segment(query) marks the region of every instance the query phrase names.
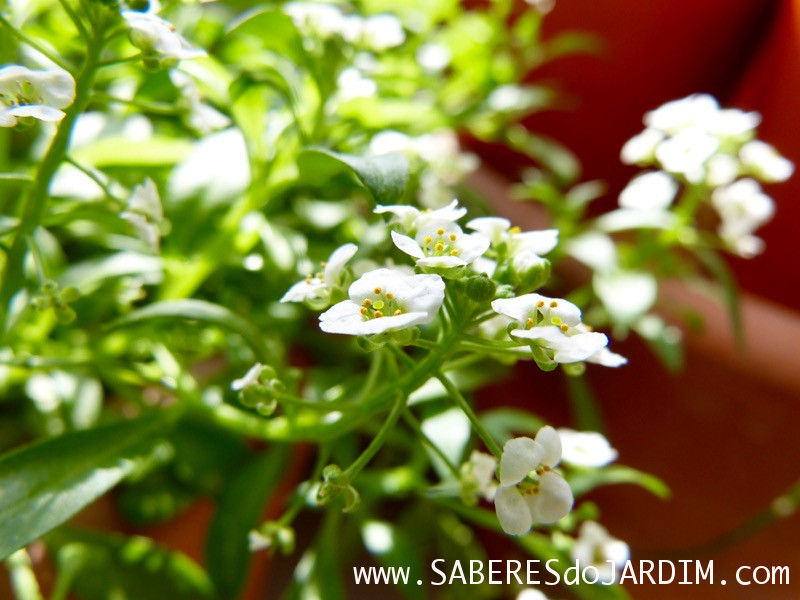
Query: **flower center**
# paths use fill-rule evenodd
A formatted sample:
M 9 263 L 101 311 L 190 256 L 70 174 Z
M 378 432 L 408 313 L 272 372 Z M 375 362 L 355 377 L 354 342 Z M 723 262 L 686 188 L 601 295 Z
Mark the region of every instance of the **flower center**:
M 387 316 L 399 316 L 404 312 L 397 301 L 393 293 L 383 290 L 380 286 L 373 289 L 373 295 L 363 300 L 360 310 L 363 320 L 368 320 L 380 318 Z
M 36 90 L 31 81 L 25 80 L 15 81 L 16 85 L 16 91 L 8 91 L 13 89 L 14 85 L 12 84 L 4 91 L 0 93 L 0 104 L 4 105 L 10 108 L 17 106 L 36 104 L 43 104 L 43 99 L 36 95 Z
M 324 274 L 325 269 L 328 264 L 324 261 L 320 263 L 320 271 L 314 274 L 308 273 L 305 280 L 307 284 L 311 284 L 315 279 L 320 283 L 325 283 Z
M 461 251 L 455 246 L 459 236 L 456 232 L 448 232 L 443 228 L 438 228 L 433 235 L 427 235 L 422 239 L 421 247 L 424 253 L 427 257 L 458 256 Z

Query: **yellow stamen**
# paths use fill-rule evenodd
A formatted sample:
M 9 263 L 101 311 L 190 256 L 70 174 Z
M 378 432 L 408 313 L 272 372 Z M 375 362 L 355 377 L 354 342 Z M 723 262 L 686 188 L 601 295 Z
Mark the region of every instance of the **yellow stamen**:
M 396 316 L 398 316 L 402 314 L 402 310 L 398 309 L 397 309 L 394 314 Z
M 387 292 L 385 295 L 385 297 L 389 300 L 390 300 L 394 299 L 394 295 L 390 292 Z
M 526 327 L 528 328 L 533 327 L 534 323 L 534 321 L 532 318 L 528 318 L 526 321 Z
M 383 317 L 383 313 L 380 311 L 376 311 L 373 313 L 373 317 L 375 318 L 379 318 Z
M 545 305 L 544 301 L 539 301 L 536 306 L 539 308 L 541 308 L 545 306 Z
M 455 241 L 457 239 L 457 235 L 455 233 L 451 233 L 449 236 L 449 237 L 451 241 Z
M 368 313 L 368 311 L 366 307 L 361 307 L 360 312 L 363 315 L 367 315 Z
M 374 294 L 380 294 L 382 292 L 382 288 L 378 287 L 377 287 L 373 289 Z
M 368 298 L 367 298 L 362 302 L 363 306 L 368 307 L 372 304 L 372 300 Z
M 569 328 L 566 324 L 562 324 L 560 327 L 561 331 L 566 333 L 567 332 Z
M 550 306 L 551 308 L 555 308 L 558 307 L 558 303 L 554 300 L 550 302 Z
M 454 256 L 458 256 L 459 252 L 460 251 L 456 249 L 452 249 L 454 250 L 451 250 L 450 255 Z
M 436 252 L 441 252 L 443 251 L 445 246 L 444 245 L 444 244 L 440 242 L 436 244 L 434 248 Z
M 521 231 L 520 227 L 516 226 L 514 226 L 509 229 L 509 233 L 512 234 L 516 234 L 521 233 Z
M 423 239 L 424 244 L 430 244 L 432 241 L 432 237 L 429 235 Z
M 445 230 L 442 228 L 440 228 L 436 230 L 436 233 L 441 236 L 442 235 L 444 234 Z

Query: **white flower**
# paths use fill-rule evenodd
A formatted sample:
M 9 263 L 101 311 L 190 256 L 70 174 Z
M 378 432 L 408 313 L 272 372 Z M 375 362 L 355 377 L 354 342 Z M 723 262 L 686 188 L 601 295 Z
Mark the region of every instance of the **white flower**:
M 260 375 L 266 367 L 260 363 L 257 363 L 252 366 L 242 378 L 237 379 L 232 382 L 231 387 L 232 391 L 239 391 L 260 385 L 259 384 Z
M 581 313 L 579 308 L 566 300 L 549 298 L 538 294 L 528 294 L 514 298 L 493 300 L 492 305 L 494 311 L 512 318 L 523 326 L 510 332 L 513 337 L 528 340 L 552 352 L 552 360 L 561 363 L 572 363 L 585 361 L 607 346 L 608 338 L 603 334 L 589 331 L 581 322 Z
M 733 156 L 726 154 L 715 154 L 706 162 L 706 183 L 713 187 L 730 184 L 738 177 L 740 168 L 739 160 Z
M 178 33 L 175 27 L 168 21 L 152 13 L 126 10 L 120 13 L 130 28 L 130 38 L 132 43 L 141 50 L 148 57 L 155 57 L 168 63 L 184 59 L 189 59 L 206 56 L 206 51 L 194 47 Z
M 490 244 L 487 238 L 479 234 L 464 234 L 459 226 L 448 220 L 429 220 L 419 228 L 414 238 L 391 231 L 391 237 L 398 248 L 416 259 L 416 266 L 442 268 L 451 268 L 468 265 L 486 252 Z
M 718 102 L 711 96 L 706 94 L 695 94 L 684 98 L 668 102 L 657 109 L 647 113 L 644 118 L 644 123 L 649 127 L 670 134 L 674 134 L 682 130 L 693 127 L 703 127 L 709 120 L 713 118 L 719 110 Z
M 700 127 L 693 127 L 682 131 L 660 143 L 656 149 L 655 156 L 661 166 L 668 172 L 682 175 L 691 182 L 696 183 L 702 180 L 705 176 L 704 165 L 709 158 L 716 153 L 720 145 L 719 140 Z
M 586 521 L 580 526 L 579 535 L 572 546 L 570 554 L 572 559 L 580 566 L 579 570 L 591 565 L 596 567 L 600 576 L 599 581 L 609 585 L 613 580 L 615 573 L 620 573 L 630 557 L 630 549 L 626 543 L 611 536 L 604 527 L 593 521 Z
M 616 460 L 618 453 L 601 433 L 593 432 L 582 432 L 567 428 L 558 428 L 558 432 L 562 445 L 562 457 L 563 461 L 572 465 L 582 467 L 591 467 L 595 468 L 604 466 Z
M 793 163 L 779 154 L 775 148 L 768 144 L 758 140 L 753 140 L 743 145 L 739 152 L 739 157 L 746 168 L 753 172 L 756 177 L 766 182 L 784 182 L 793 174 L 794 169 Z
M 450 63 L 452 56 L 449 48 L 442 44 L 430 42 L 421 45 L 415 55 L 417 61 L 422 68 L 431 73 L 437 73 L 445 69 Z
M 664 133 L 656 129 L 648 128 L 626 142 L 621 151 L 621 159 L 623 163 L 630 164 L 648 163 L 654 159 L 656 147 L 665 139 Z
M 642 210 L 663 210 L 668 208 L 672 203 L 678 190 L 678 184 L 671 175 L 662 171 L 654 171 L 638 175 L 631 180 L 619 195 L 619 205 L 623 208 Z
M 542 256 L 548 253 L 557 245 L 559 231 L 555 229 L 523 232 L 517 227 L 512 227 L 510 222 L 506 219 L 497 217 L 479 217 L 469 221 L 466 226 L 488 238 L 494 248 L 504 247 L 510 257 L 523 252 L 529 251 L 538 256 Z
M 488 501 L 493 501 L 497 488 L 494 482 L 494 478 L 497 465 L 497 461 L 492 455 L 478 451 L 473 450 L 468 461 L 461 467 L 462 485 L 466 490 L 469 495 L 479 495 Z
M 248 532 L 248 547 L 251 552 L 256 552 L 262 550 L 269 549 L 272 545 L 274 539 L 270 536 L 266 536 L 254 529 Z
M 751 234 L 759 227 L 771 219 L 774 213 L 774 201 L 763 192 L 759 184 L 753 179 L 746 178 L 737 181 L 733 184 L 716 189 L 712 195 L 712 204 L 720 215 L 721 221 L 718 230 L 720 236 L 734 252 L 746 258 L 750 258 L 760 253 L 763 249 L 763 241 Z
M 511 535 L 525 535 L 535 523 L 554 523 L 568 514 L 573 504 L 573 495 L 569 486 L 562 476 L 553 470 L 561 458 L 561 443 L 558 435 L 552 427 L 546 426 L 539 430 L 534 440 L 524 437 L 509 440 L 504 446 L 500 464 L 500 483 L 495 496 L 495 507 L 501 526 L 505 532 Z
M 403 231 L 409 235 L 413 235 L 422 227 L 427 226 L 431 221 L 453 223 L 465 215 L 467 211 L 465 207 L 458 207 L 458 200 L 453 200 L 450 204 L 435 210 L 429 210 L 421 211 L 415 207 L 408 205 L 378 205 L 373 212 L 377 214 L 393 214 L 389 224 L 398 224 Z
M 343 35 L 348 27 L 347 21 L 350 17 L 346 18 L 338 8 L 332 5 L 312 2 L 292 2 L 283 6 L 283 10 L 293 21 L 296 27 L 305 33 L 323 39 L 327 39 L 336 35 Z M 355 20 L 360 21 L 360 17 L 355 16 Z
M 154 251 L 158 251 L 160 244 L 160 225 L 163 220 L 163 211 L 157 187 L 151 179 L 147 178 L 143 183 L 134 187 L 131 193 L 126 210 L 119 214 L 136 229 L 139 236 Z
M 360 70 L 354 67 L 348 67 L 341 72 L 337 79 L 337 85 L 339 89 L 338 96 L 344 101 L 360 97 L 370 97 L 376 94 L 378 88 L 376 82 L 370 78 L 364 77 Z
M 320 316 L 320 327 L 324 332 L 352 335 L 370 335 L 427 323 L 433 320 L 444 299 L 444 281 L 436 274 L 411 275 L 388 269 L 378 269 L 367 273 L 353 283 L 348 290 L 349 299 L 334 305 Z
M 406 37 L 400 20 L 395 16 L 391 14 L 381 14 L 368 17 L 364 19 L 361 25 L 362 42 L 368 48 L 376 52 L 381 52 L 387 49 L 399 46 L 405 41 Z
M 322 308 L 328 305 L 332 290 L 342 285 L 341 275 L 345 266 L 357 251 L 357 245 L 349 243 L 338 248 L 330 255 L 329 259 L 321 264 L 322 271 L 307 276 L 305 280 L 298 282 L 289 289 L 279 302 L 309 302 Z
M 596 271 L 607 272 L 617 267 L 618 261 L 616 245 L 610 236 L 599 232 L 589 231 L 569 240 L 567 250 L 571 256 Z
M 634 322 L 651 308 L 657 298 L 658 286 L 656 279 L 652 274 L 644 271 L 635 271 L 618 269 L 610 272 L 596 273 L 593 279 L 593 285 L 595 292 L 614 321 L 627 324 Z
M 60 69 L 36 71 L 17 65 L 7 65 L 0 68 L 0 127 L 12 127 L 16 125 L 18 118 L 31 117 L 44 121 L 59 121 L 66 115 L 62 110 L 73 103 L 75 95 L 75 81 L 69 73 Z
M 230 125 L 230 119 L 226 116 L 202 101 L 198 85 L 192 77 L 174 68 L 170 73 L 170 79 L 188 102 L 189 113 L 188 118 L 188 123 L 192 128 L 201 133 L 206 134 L 216 130 L 222 129 Z

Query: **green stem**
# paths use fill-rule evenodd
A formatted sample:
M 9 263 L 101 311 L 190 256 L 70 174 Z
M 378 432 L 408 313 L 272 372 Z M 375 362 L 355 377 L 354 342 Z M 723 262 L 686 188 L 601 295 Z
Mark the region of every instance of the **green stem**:
M 73 22 L 81 37 L 89 43 L 91 39 L 90 35 L 76 11 L 71 7 L 68 0 L 59 0 L 62 7 Z
M 26 249 L 26 239 L 40 224 L 45 214 L 49 195 L 49 188 L 52 177 L 63 160 L 67 150 L 75 121 L 87 106 L 98 65 L 99 57 L 102 47 L 95 39 L 95 43 L 89 46 L 84 64 L 76 80 L 76 96 L 72 105 L 61 122 L 47 152 L 42 159 L 33 184 L 23 206 L 19 229 L 7 257 L 7 264 L 0 293 L 0 339 L 5 339 L 8 312 L 11 299 L 24 284 L 24 257 Z
M 514 348 L 521 348 L 524 346 L 517 346 L 506 348 L 495 348 L 480 344 L 465 341 L 460 343 L 459 349 L 480 352 L 487 354 L 500 354 L 510 356 L 515 356 L 521 358 L 526 357 L 526 354 L 522 353 Z
M 39 248 L 32 235 L 26 235 L 25 238 L 30 252 L 33 258 L 35 269 L 40 286 L 43 286 L 47 279 L 45 264 Z
M 352 481 L 359 472 L 363 469 L 379 450 L 394 427 L 398 419 L 406 405 L 407 395 L 401 392 L 398 397 L 387 418 L 376 435 L 367 447 L 362 453 L 344 472 L 345 480 Z
M 0 24 L 6 27 L 12 35 L 22 42 L 30 46 L 43 55 L 62 69 L 71 73 L 74 71 L 74 67 L 65 62 L 59 57 L 45 47 L 36 40 L 17 28 L 4 17 L 0 14 Z
M 43 600 L 32 566 L 31 561 L 26 549 L 22 548 L 9 556 L 5 561 L 11 576 L 11 585 L 17 600 Z
M 174 115 L 184 112 L 181 108 L 171 104 L 133 99 L 122 98 L 101 92 L 95 92 L 92 97 L 94 101 L 123 104 L 151 113 L 165 115 Z M 99 67 L 107 66 L 107 63 L 100 63 Z
M 384 352 L 380 349 L 373 353 L 370 368 L 359 396 L 356 404 L 361 404 L 372 392 L 378 379 L 382 366 Z
M 482 423 L 469 403 L 454 384 L 441 372 L 437 372 L 435 375 L 443 385 L 450 396 L 465 414 L 472 424 L 475 430 L 487 447 L 498 460 L 501 458 L 502 450 Z
M 103 181 L 101 177 L 94 170 L 85 167 L 69 156 L 65 156 L 65 161 L 72 165 L 91 179 L 101 188 L 108 198 L 121 204 L 120 208 L 125 205 L 125 202 L 114 195 L 111 191 L 107 183 Z

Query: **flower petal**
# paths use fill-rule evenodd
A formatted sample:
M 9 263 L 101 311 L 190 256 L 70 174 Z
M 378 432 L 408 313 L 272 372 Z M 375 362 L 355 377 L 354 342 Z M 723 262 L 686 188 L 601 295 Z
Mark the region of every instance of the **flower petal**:
M 506 485 L 519 483 L 532 471 L 538 467 L 545 452 L 542 446 L 531 438 L 520 437 L 509 440 L 504 446 L 500 464 L 500 472 L 499 476 L 501 484 Z
M 425 256 L 419 244 L 413 239 L 405 235 L 400 234 L 396 231 L 392 231 L 391 236 L 394 243 L 400 250 L 413 257 L 419 259 L 423 259 Z
M 556 466 L 561 459 L 562 451 L 561 439 L 555 429 L 550 426 L 544 426 L 536 433 L 535 441 L 543 447 L 544 453 L 540 460 L 540 464 L 551 467 Z
M 324 272 L 325 278 L 325 282 L 329 285 L 335 285 L 339 283 L 339 278 L 342 270 L 349 260 L 354 256 L 358 249 L 355 244 L 349 243 L 341 246 L 335 250 L 330 256 L 326 264 Z
M 495 508 L 500 525 L 505 532 L 510 535 L 524 535 L 529 531 L 533 523 L 532 514 L 524 498 L 515 486 L 501 486 L 497 491 L 495 497 Z
M 541 475 L 539 493 L 524 497 L 529 508 L 534 522 L 547 524 L 556 522 L 568 514 L 573 506 L 574 498 L 570 486 L 562 476 L 552 470 Z

